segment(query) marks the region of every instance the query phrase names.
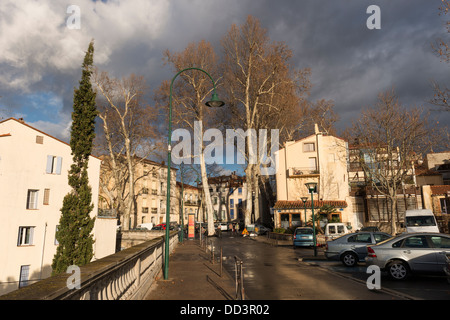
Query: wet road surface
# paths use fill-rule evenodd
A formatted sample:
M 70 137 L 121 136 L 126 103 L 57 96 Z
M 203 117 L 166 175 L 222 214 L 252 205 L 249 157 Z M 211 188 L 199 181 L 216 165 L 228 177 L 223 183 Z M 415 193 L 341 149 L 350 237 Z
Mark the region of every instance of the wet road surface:
M 298 254 L 290 247 L 277 247 L 239 236 L 231 236 L 228 232 L 221 238 L 212 238 L 207 241 L 212 241 L 216 249 L 222 247 L 224 268 L 230 275 L 234 276 L 235 270 L 235 255 L 243 260 L 244 285 L 246 300 L 377 300 L 391 300 L 403 299 L 404 297 L 380 291 L 369 290 L 363 281 L 352 280 L 347 277 L 343 277 L 336 273 L 330 272 L 316 265 L 298 261 Z

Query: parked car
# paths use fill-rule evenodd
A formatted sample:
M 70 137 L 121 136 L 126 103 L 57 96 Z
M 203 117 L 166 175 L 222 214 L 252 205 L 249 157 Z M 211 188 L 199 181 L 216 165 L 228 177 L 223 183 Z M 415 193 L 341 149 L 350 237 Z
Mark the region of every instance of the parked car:
M 313 236 L 313 228 L 309 227 L 297 227 L 294 232 L 293 237 L 293 244 L 294 248 L 297 247 L 313 246 L 314 245 Z
M 140 224 L 136 227 L 139 229 L 146 230 L 152 230 L 153 226 L 153 223 L 142 223 L 144 224 Z
M 404 280 L 414 273 L 444 273 L 447 255 L 450 255 L 450 235 L 439 233 L 404 233 L 380 243 L 373 245 L 367 247 L 368 254 L 365 260 L 368 265 L 377 265 L 381 270 L 386 271 L 391 278 L 397 280 Z
M 160 224 L 159 224 L 152 228 L 152 230 L 166 230 L 166 224 L 164 223 Z M 169 230 L 173 230 L 176 229 L 176 226 L 171 224 L 170 226 L 169 224 Z
M 347 227 L 346 224 L 342 223 L 328 223 L 325 227 L 325 240 L 327 241 L 332 240 L 350 232 Z
M 446 265 L 444 269 L 444 273 L 445 272 L 447 276 L 447 280 L 450 285 L 450 255 L 447 254 L 446 257 Z
M 368 232 L 364 231 L 364 232 L 349 233 L 326 243 L 325 255 L 328 260 L 332 260 L 341 261 L 345 266 L 350 267 L 356 266 L 358 262 L 363 262 L 367 254 L 367 245 L 379 243 L 392 237 L 391 235 L 381 232 Z
M 375 226 L 366 226 L 368 227 L 364 227 L 359 230 L 361 231 L 377 232 L 380 232 L 379 228 Z

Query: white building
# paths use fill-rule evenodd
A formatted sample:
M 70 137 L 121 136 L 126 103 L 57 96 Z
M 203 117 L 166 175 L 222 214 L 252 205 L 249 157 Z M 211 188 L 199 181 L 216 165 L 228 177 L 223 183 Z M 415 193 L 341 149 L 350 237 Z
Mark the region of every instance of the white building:
M 233 174 L 229 176 L 212 177 L 208 179 L 208 184 L 214 212 L 214 221 L 224 221 L 228 222 L 233 221 L 244 221 L 244 212 L 247 205 L 247 190 L 245 180 L 243 177 Z M 259 217 L 258 213 L 251 221 L 256 221 Z
M 68 184 L 68 172 L 72 163 L 71 149 L 68 144 L 24 123 L 22 119 L 11 118 L 0 122 L 0 218 L 2 222 L 0 226 L 0 294 L 4 294 L 35 281 L 51 276 L 51 265 L 57 246 L 55 234 L 60 219 L 63 197 L 72 190 Z M 94 246 L 94 260 L 115 253 L 116 226 L 117 222 L 115 218 L 97 217 L 93 232 L 95 241 Z M 89 182 L 92 188 L 92 199 L 94 206 L 91 216 L 96 216 L 98 209 L 98 190 L 101 159 L 91 156 L 89 160 Z
M 310 218 L 313 204 L 316 211 L 320 207 L 327 205 L 335 207 L 336 211 L 327 217 L 328 221 L 335 219 L 354 226 L 359 224 L 353 212 L 349 195 L 347 163 L 348 145 L 345 140 L 329 135 L 323 135 L 316 126 L 314 134 L 300 140 L 287 142 L 285 146 L 277 152 L 278 168 L 276 177 L 277 191 L 277 202 L 274 208 L 274 217 L 275 227 L 288 227 L 305 224 L 305 214 L 307 223 Z M 305 184 L 309 182 L 317 182 L 317 190 L 312 194 L 315 201 L 311 202 L 311 196 Z M 302 196 L 306 202 L 302 202 Z M 306 216 L 305 210 L 309 210 Z

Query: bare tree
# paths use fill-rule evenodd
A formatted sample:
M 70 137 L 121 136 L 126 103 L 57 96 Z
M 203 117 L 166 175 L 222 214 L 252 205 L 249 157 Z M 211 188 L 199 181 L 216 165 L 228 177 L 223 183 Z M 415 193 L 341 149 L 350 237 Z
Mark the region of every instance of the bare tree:
M 172 101 L 173 123 L 179 128 L 186 128 L 193 132 L 200 133 L 193 139 L 198 139 L 195 144 L 199 146 L 199 152 L 197 161 L 200 165 L 201 186 L 202 185 L 208 220 L 208 235 L 214 235 L 215 230 L 214 225 L 213 208 L 209 190 L 206 166 L 205 162 L 203 137 L 204 127 L 214 122 L 214 111 L 204 105 L 204 100 L 210 98 L 213 91 L 213 85 L 210 78 L 205 73 L 198 70 L 187 70 L 179 74 L 180 79 L 174 83 L 173 88 Z M 191 68 L 198 68 L 208 73 L 214 80 L 216 84 L 219 79 L 217 69 L 217 65 L 216 56 L 210 42 L 202 41 L 197 44 L 193 43 L 189 44 L 183 52 L 173 53 L 168 50 L 164 53 L 166 63 L 170 64 L 176 73 Z M 168 108 L 170 82 L 166 81 L 161 86 L 157 92 L 156 97 L 160 107 Z M 182 155 L 187 158 L 182 160 L 190 164 L 192 163 L 191 155 Z
M 432 84 L 434 92 L 434 96 L 429 102 L 433 105 L 440 107 L 443 111 L 450 111 L 450 89 L 445 85 L 439 85 L 437 82 L 433 81 Z M 441 38 L 436 40 L 434 44 L 432 44 L 432 48 L 435 53 L 442 61 L 446 63 L 450 63 L 450 51 L 448 42 L 447 42 Z M 442 0 L 442 4 L 439 10 L 439 15 L 445 15 L 449 14 L 450 10 L 450 0 Z M 445 27 L 448 33 L 450 33 L 450 20 L 445 20 Z
M 224 52 L 223 72 L 224 76 L 224 89 L 227 94 L 226 98 L 231 110 L 230 127 L 243 129 L 247 134 L 249 130 L 270 129 L 283 128 L 287 133 L 295 123 L 293 119 L 288 129 L 287 122 L 281 124 L 276 121 L 295 118 L 298 114 L 291 112 L 299 107 L 299 93 L 304 93 L 308 91 L 310 86 L 308 79 L 309 69 L 298 70 L 289 65 L 288 61 L 293 54 L 284 43 L 270 43 L 266 31 L 260 25 L 258 20 L 250 16 L 244 24 L 239 26 L 233 24 L 222 41 Z M 255 194 L 255 204 L 258 205 L 259 199 L 260 158 L 256 156 L 256 162 L 251 160 L 257 147 L 251 139 L 247 138 L 246 152 L 239 151 L 245 155 L 247 160 L 246 172 L 247 194 L 247 204 L 245 214 L 245 225 L 250 223 L 252 208 L 252 194 Z M 259 215 L 259 210 L 255 207 L 255 212 Z
M 389 199 L 390 205 L 390 210 L 389 214 L 392 234 L 397 233 L 397 194 L 410 175 L 413 163 L 420 158 L 432 147 L 433 130 L 428 125 L 428 117 L 424 115 L 421 108 L 406 108 L 401 105 L 393 90 L 378 94 L 378 102 L 375 106 L 364 111 L 353 127 L 352 134 L 358 143 L 360 154 L 360 164 L 372 188 Z
M 310 123 L 311 129 L 314 124 L 317 124 L 319 126 L 319 130 L 324 133 L 328 135 L 336 135 L 336 131 L 334 125 L 339 119 L 339 115 L 334 112 L 334 101 L 322 99 L 317 101 L 312 106 L 309 114 L 311 121 Z
M 118 210 L 118 214 L 123 218 L 123 224 L 125 231 L 136 225 L 136 210 L 135 205 L 136 197 L 140 194 L 135 190 L 136 181 L 143 177 L 141 173 L 137 173 L 135 169 L 137 165 L 150 155 L 155 150 L 154 137 L 154 129 L 151 125 L 156 114 L 153 109 L 143 103 L 143 94 L 146 88 L 144 77 L 133 75 L 120 79 L 112 78 L 105 72 L 101 72 L 97 70 L 94 74 L 93 80 L 95 84 L 98 95 L 99 116 L 102 122 L 102 131 L 97 144 L 97 151 L 105 155 L 103 159 L 104 165 L 100 185 L 109 206 Z

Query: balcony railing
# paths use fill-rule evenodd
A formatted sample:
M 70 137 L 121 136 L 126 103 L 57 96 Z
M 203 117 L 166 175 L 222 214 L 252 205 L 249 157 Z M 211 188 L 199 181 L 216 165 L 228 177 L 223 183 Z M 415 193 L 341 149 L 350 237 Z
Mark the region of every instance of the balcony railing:
M 98 212 L 98 217 L 113 218 L 117 217 L 117 213 L 116 209 L 100 209 L 99 207 Z
M 306 167 L 291 167 L 293 168 L 289 168 L 289 176 L 292 177 L 298 176 L 313 175 L 318 175 L 319 173 L 319 172 L 316 168 Z
M 43 280 L 1 296 L 0 300 L 142 300 L 162 268 L 164 255 L 164 236 L 162 236 L 129 248 L 90 263 L 80 268 L 80 289 L 70 288 L 67 284 L 69 277 L 73 277 L 72 273 L 63 273 Z M 169 250 L 171 253 L 178 242 L 178 231 L 170 233 Z

